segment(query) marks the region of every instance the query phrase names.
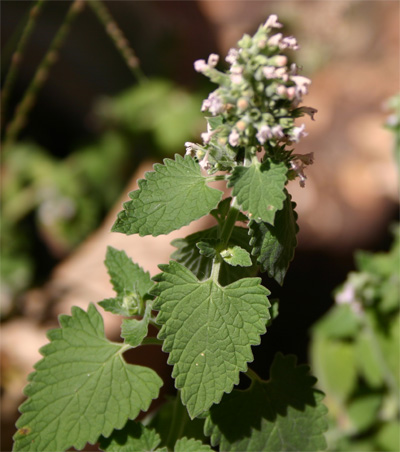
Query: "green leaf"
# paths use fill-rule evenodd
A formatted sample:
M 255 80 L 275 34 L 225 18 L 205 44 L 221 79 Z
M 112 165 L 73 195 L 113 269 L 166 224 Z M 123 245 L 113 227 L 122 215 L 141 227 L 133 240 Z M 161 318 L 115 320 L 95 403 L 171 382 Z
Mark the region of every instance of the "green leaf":
M 299 229 L 296 222 L 297 215 L 294 209 L 296 204 L 291 201 L 291 197 L 287 192 L 287 197 L 284 203 L 283 208 L 276 213 L 275 221 L 274 225 L 262 222 L 251 221 L 249 225 L 251 238 L 250 244 L 253 246 L 252 254 L 257 256 L 257 262 L 260 264 L 262 271 L 267 271 L 269 277 L 274 278 L 281 286 L 282 284 L 290 263 L 294 256 L 294 252 L 297 245 L 296 235 Z
M 238 246 L 234 246 L 227 248 L 221 252 L 221 256 L 225 262 L 232 266 L 248 267 L 252 266 L 252 261 L 249 252 L 242 248 Z
M 171 450 L 178 439 L 185 437 L 193 438 L 204 442 L 208 439 L 203 435 L 204 419 L 200 418 L 190 419 L 187 410 L 182 403 L 179 394 L 174 397 L 168 397 L 167 402 L 162 405 L 152 419 L 148 427 L 154 428 L 161 437 L 161 443 Z
M 98 303 L 106 310 L 119 315 L 129 316 L 137 314 L 144 297 L 149 291 L 154 284 L 150 278 L 149 273 L 144 271 L 141 267 L 136 264 L 128 257 L 124 251 L 120 251 L 108 246 L 105 263 L 114 289 L 117 294 L 116 298 L 106 299 Z
M 400 424 L 398 420 L 393 420 L 395 421 L 388 422 L 383 425 L 379 431 L 377 435 L 377 441 L 379 450 L 391 451 L 395 452 L 400 450 Z
M 382 395 L 371 393 L 358 397 L 350 402 L 346 408 L 346 410 L 352 425 L 352 432 L 358 434 L 375 424 L 377 417 L 379 408 L 382 402 Z
M 197 247 L 201 255 L 202 255 L 208 258 L 213 258 L 216 254 L 216 250 L 215 248 L 218 243 L 218 241 L 216 240 L 212 240 L 212 239 L 207 241 L 203 241 L 196 243 L 196 247 Z
M 182 402 L 187 406 L 190 417 L 193 418 L 205 411 L 214 403 L 218 403 L 224 392 L 229 392 L 239 380 L 239 372 L 247 370 L 247 362 L 252 361 L 251 345 L 259 344 L 261 334 L 265 333 L 265 324 L 269 317 L 268 290 L 260 285 L 260 278 L 245 278 L 223 287 L 212 279 L 200 282 L 192 272 L 179 263 L 171 261 L 169 265 L 159 266 L 164 272 L 156 277 L 158 284 L 152 289 L 152 293 L 158 296 L 153 308 L 160 311 L 156 321 L 162 325 L 158 338 L 164 339 L 163 350 L 170 353 L 168 363 L 175 365 L 172 375 L 176 380 L 176 387 L 181 390 Z
M 341 403 L 345 403 L 355 387 L 357 379 L 357 370 L 356 363 L 355 348 L 353 344 L 342 341 L 332 340 L 328 339 L 321 335 L 315 335 L 312 344 L 312 354 L 313 368 L 318 378 L 320 387 L 328 394 L 336 399 Z
M 356 362 L 359 372 L 364 378 L 371 388 L 378 388 L 384 383 L 385 377 L 381 359 L 379 355 L 380 351 L 377 350 L 375 342 L 376 338 L 367 331 L 360 331 L 356 337 L 355 348 Z
M 199 280 L 204 280 L 210 277 L 213 260 L 201 254 L 197 246 L 198 242 L 210 242 L 218 239 L 218 227 L 214 227 L 209 229 L 192 234 L 182 239 L 177 239 L 171 242 L 173 246 L 178 248 L 170 257 L 184 265 L 196 275 Z M 224 286 L 244 277 L 254 276 L 257 272 L 256 258 L 254 256 L 251 267 L 233 267 L 225 262 L 221 264 L 219 279 L 219 283 Z M 240 227 L 234 227 L 228 246 L 239 246 L 250 252 L 251 248 L 249 242 L 248 229 Z
M 213 452 L 210 446 L 200 443 L 202 442 L 191 438 L 189 439 L 185 437 L 186 438 L 179 439 L 176 443 L 174 448 L 174 452 Z
M 205 423 L 205 433 L 211 437 L 211 443 L 214 447 L 219 444 L 221 451 L 310 451 L 325 450 L 326 444 L 323 433 L 328 428 L 324 417 L 327 411 L 322 402 L 323 394 L 313 388 L 316 379 L 308 374 L 309 368 L 303 365 L 296 367 L 296 358 L 292 356 L 284 356 L 279 353 L 275 358 L 271 368 L 271 378 L 268 382 L 259 380 L 254 381 L 248 390 L 235 390 L 230 394 L 224 395 L 220 404 L 212 407 Z
M 111 231 L 124 233 L 128 235 L 137 233 L 141 236 L 167 234 L 172 231 L 178 229 L 207 214 L 216 207 L 222 196 L 222 192 L 207 186 L 207 178 L 202 175 L 200 165 L 190 156 L 183 157 L 176 155 L 175 160 L 165 159 L 163 164 L 154 164 L 154 171 L 145 174 L 145 179 L 139 180 L 139 190 L 130 193 L 131 201 L 124 203 L 124 210 L 120 213 Z
M 111 436 L 107 438 L 101 436 L 99 439 L 100 449 L 107 452 L 150 452 L 155 451 L 161 440 L 159 436 L 155 430 L 147 428 L 142 424 L 132 421 L 128 421 L 124 428 L 121 430 L 114 430 Z
M 233 187 L 233 196 L 236 196 L 239 203 L 244 211 L 248 211 L 249 218 L 259 222 L 263 221 L 273 225 L 276 212 L 282 209 L 286 194 L 284 189 L 287 178 L 287 168 L 284 162 L 277 163 L 271 160 L 268 160 L 262 164 L 255 162 L 249 167 L 239 166 L 235 167 L 228 183 L 228 187 Z
M 121 335 L 125 340 L 125 342 L 134 347 L 136 347 L 141 344 L 143 339 L 147 336 L 148 330 L 148 326 L 151 316 L 152 302 L 148 301 L 146 304 L 144 316 L 141 320 L 133 319 L 124 319 L 122 323 L 121 331 Z
M 82 449 L 87 442 L 94 444 L 100 435 L 109 436 L 114 428 L 121 429 L 129 419 L 135 418 L 141 410 L 146 411 L 152 400 L 158 396 L 162 381 L 154 371 L 145 367 L 127 364 L 123 359 L 122 354 L 126 349 L 125 345 L 108 341 L 104 334 L 103 319 L 94 306 L 90 305 L 87 312 L 77 307 L 72 307 L 72 316 L 60 316 L 61 328 L 52 330 L 47 334 L 51 342 L 40 350 L 44 358 L 35 365 L 36 370 L 29 378 L 30 382 L 25 391 L 29 399 L 20 406 L 22 415 L 16 423 L 18 430 L 14 437 L 15 441 L 14 450 L 21 451 L 63 451 L 71 447 Z
M 332 307 L 328 313 L 313 326 L 313 329 L 316 333 L 331 339 L 352 339 L 359 335 L 361 324 L 361 318 L 347 302 L 346 304 L 337 304 Z

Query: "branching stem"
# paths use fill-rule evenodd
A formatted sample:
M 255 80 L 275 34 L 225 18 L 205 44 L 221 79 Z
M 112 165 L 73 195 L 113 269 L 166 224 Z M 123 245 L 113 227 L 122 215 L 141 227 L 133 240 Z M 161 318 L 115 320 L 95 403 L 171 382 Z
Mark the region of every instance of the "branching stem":
M 44 84 L 49 74 L 50 67 L 57 61 L 59 50 L 65 39 L 73 21 L 84 6 L 84 0 L 75 0 L 70 7 L 64 21 L 53 40 L 48 51 L 37 69 L 35 74 L 22 99 L 16 108 L 12 121 L 8 124 L 5 135 L 4 148 L 6 150 L 17 139 L 18 135 L 26 123 L 27 117 L 34 105 L 38 93 Z
M 130 46 L 128 41 L 119 27 L 111 15 L 108 9 L 102 1 L 98 0 L 90 0 L 89 4 L 115 45 L 120 54 L 138 82 L 146 81 L 146 78 L 139 65 L 139 60 Z
M 16 79 L 19 67 L 22 60 L 24 51 L 27 43 L 36 23 L 36 20 L 46 0 L 38 0 L 30 10 L 28 20 L 24 28 L 16 49 L 11 59 L 10 67 L 7 73 L 1 93 L 1 126 L 5 125 L 4 124 L 9 97 Z

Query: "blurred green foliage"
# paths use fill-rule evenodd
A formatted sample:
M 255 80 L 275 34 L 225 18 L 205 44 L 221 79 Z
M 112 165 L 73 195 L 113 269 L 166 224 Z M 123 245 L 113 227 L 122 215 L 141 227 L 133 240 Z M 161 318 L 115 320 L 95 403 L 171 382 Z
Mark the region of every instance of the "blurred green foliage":
M 42 255 L 38 255 L 38 249 L 45 249 L 53 257 L 60 258 L 65 256 L 98 226 L 107 212 L 117 200 L 139 161 L 146 157 L 159 158 L 181 151 L 186 140 L 195 139 L 202 127 L 198 120 L 202 96 L 192 94 L 164 79 L 155 79 L 140 83 L 112 98 L 102 99 L 95 108 L 95 116 L 103 131 L 91 142 L 72 150 L 64 159 L 54 157 L 51 151 L 29 142 L 17 142 L 3 154 L 2 169 L 1 214 L 1 248 L 2 252 L 1 281 L 2 300 L 1 315 L 6 315 L 11 311 L 15 296 L 37 282 Z
M 391 451 L 396 452 L 400 450 L 400 401 L 399 397 L 400 381 L 399 353 L 400 333 L 400 226 L 393 228 L 395 239 L 390 252 L 375 254 L 363 251 L 356 254 L 357 271 L 350 273 L 346 281 L 335 293 L 336 305 L 313 327 L 311 352 L 314 372 L 318 378 L 320 387 L 326 394 L 325 403 L 329 410 L 331 427 L 327 435 L 329 450 L 344 451 Z

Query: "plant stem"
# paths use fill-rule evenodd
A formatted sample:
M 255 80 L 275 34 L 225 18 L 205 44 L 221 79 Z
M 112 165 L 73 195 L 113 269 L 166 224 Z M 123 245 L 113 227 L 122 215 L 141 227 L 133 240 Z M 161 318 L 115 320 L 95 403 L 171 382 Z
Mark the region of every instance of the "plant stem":
M 163 341 L 158 339 L 155 337 L 145 337 L 140 345 L 157 345 L 162 346 L 163 342 Z
M 30 10 L 28 20 L 24 28 L 16 49 L 11 59 L 10 67 L 7 73 L 1 93 L 1 126 L 3 126 L 5 119 L 8 101 L 12 89 L 15 82 L 18 71 L 28 39 L 32 32 L 36 23 L 36 20 L 45 1 L 46 0 L 38 0 Z
M 22 99 L 16 108 L 14 116 L 12 120 L 8 125 L 6 130 L 4 146 L 5 151 L 17 139 L 18 135 L 26 123 L 27 117 L 35 102 L 38 93 L 44 84 L 49 74 L 50 69 L 57 59 L 59 50 L 64 41 L 72 23 L 75 18 L 82 9 L 84 5 L 84 0 L 74 0 L 68 11 L 64 21 L 52 42 L 48 51 L 37 69 L 35 74 Z
M 178 390 L 174 403 L 172 418 L 169 430 L 168 439 L 167 437 L 166 445 L 169 450 L 173 450 L 176 440 L 180 438 L 184 430 L 186 417 L 185 414 L 185 408 L 180 400 L 180 391 Z
M 89 4 L 115 45 L 124 60 L 139 83 L 147 79 L 141 70 L 139 64 L 139 60 L 130 46 L 128 41 L 119 27 L 112 17 L 109 11 L 105 5 L 101 0 L 89 0 Z
M 248 378 L 250 378 L 252 382 L 258 381 L 262 381 L 262 379 L 250 368 L 248 368 L 245 374 Z
M 233 198 L 230 209 L 224 223 L 221 233 L 220 239 L 222 243 L 223 247 L 226 247 L 229 241 L 235 224 L 237 220 L 238 216 L 240 212 L 236 205 L 236 198 Z

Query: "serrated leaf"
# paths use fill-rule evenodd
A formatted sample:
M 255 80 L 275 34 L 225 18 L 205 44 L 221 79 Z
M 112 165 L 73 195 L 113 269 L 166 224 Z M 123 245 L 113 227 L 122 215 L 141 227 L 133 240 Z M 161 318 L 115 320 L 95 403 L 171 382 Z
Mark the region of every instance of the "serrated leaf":
M 136 347 L 141 344 L 142 340 L 147 336 L 148 330 L 148 326 L 151 316 L 152 302 L 148 301 L 145 308 L 145 312 L 141 320 L 133 319 L 124 319 L 122 323 L 121 330 L 121 335 L 125 340 L 125 342 L 134 347 Z
M 294 256 L 294 251 L 297 245 L 296 235 L 299 229 L 296 222 L 297 215 L 294 209 L 296 204 L 291 201 L 291 197 L 288 193 L 282 210 L 277 211 L 274 225 L 262 222 L 251 221 L 249 225 L 250 233 L 252 237 L 250 243 L 253 248 L 251 253 L 257 257 L 257 261 L 260 265 L 262 271 L 267 271 L 269 277 L 273 278 L 282 286 L 289 265 Z
M 221 256 L 225 262 L 232 266 L 248 267 L 252 266 L 252 261 L 249 252 L 242 248 L 238 246 L 232 246 L 234 247 L 229 247 L 225 249 L 225 250 L 221 252 Z
M 191 438 L 189 439 L 185 437 L 180 439 L 176 442 L 174 449 L 174 452 L 213 452 L 210 446 L 200 443 L 202 442 Z
M 229 179 L 228 187 L 233 187 L 232 195 L 236 197 L 238 202 L 244 211 L 248 211 L 249 217 L 257 222 L 265 221 L 273 226 L 276 212 L 282 209 L 286 196 L 284 188 L 287 180 L 287 168 L 284 162 L 277 163 L 268 159 L 265 163 L 253 162 L 250 167 L 239 166 L 235 167 L 232 174 Z
M 98 303 L 107 311 L 120 315 L 129 316 L 137 314 L 142 299 L 149 291 L 154 284 L 151 279 L 149 273 L 144 271 L 140 266 L 132 262 L 125 252 L 108 247 L 105 262 L 114 289 L 117 294 L 117 297 L 104 300 Z
M 208 258 L 213 258 L 216 254 L 216 250 L 215 248 L 218 242 L 219 241 L 211 239 L 207 241 L 203 241 L 196 243 L 196 247 L 198 248 L 200 254 Z
M 128 421 L 124 428 L 120 430 L 114 430 L 112 434 L 107 438 L 100 436 L 99 441 L 100 449 L 107 452 L 151 452 L 157 450 L 157 446 L 161 443 L 160 437 L 156 431 L 152 429 L 146 428 L 143 424 L 132 421 Z
M 308 367 L 303 365 L 296 367 L 296 359 L 293 355 L 284 357 L 280 352 L 275 358 L 271 368 L 271 378 L 268 382 L 262 381 L 254 381 L 249 389 L 244 391 L 236 390 L 224 396 L 220 404 L 212 407 L 205 423 L 205 433 L 211 437 L 211 443 L 214 447 L 218 443 L 222 451 L 312 451 L 323 450 L 327 447 L 322 433 L 328 428 L 324 416 L 327 411 L 322 402 L 323 394 L 313 388 L 316 379 L 308 375 Z
M 192 234 L 182 239 L 177 239 L 171 242 L 172 245 L 178 248 L 170 257 L 175 260 L 184 265 L 196 275 L 199 280 L 204 280 L 210 277 L 212 265 L 212 259 L 200 254 L 196 244 L 202 241 L 208 242 L 211 240 L 217 240 L 218 236 L 218 228 L 214 227 L 209 229 Z M 221 265 L 219 277 L 219 283 L 224 286 L 244 277 L 254 276 L 257 272 L 258 267 L 255 256 L 252 260 L 252 267 L 233 267 L 224 262 Z M 239 246 L 250 252 L 251 248 L 249 242 L 248 229 L 240 227 L 234 227 L 228 246 Z
M 247 370 L 247 363 L 253 359 L 251 345 L 259 344 L 261 335 L 266 331 L 265 324 L 269 317 L 268 289 L 260 285 L 260 278 L 245 278 L 223 287 L 212 279 L 200 282 L 193 273 L 181 264 L 171 261 L 169 265 L 159 267 L 164 271 L 155 278 L 159 282 L 152 290 L 152 294 L 157 295 L 153 308 L 160 311 L 156 321 L 162 325 L 158 337 L 164 340 L 163 350 L 170 353 L 168 363 L 175 365 L 172 375 L 176 381 L 176 387 L 181 389 L 182 400 L 192 418 L 207 410 L 213 403 L 218 403 L 224 392 L 229 392 L 239 380 L 239 372 Z
M 141 410 L 146 411 L 152 400 L 158 396 L 162 381 L 152 369 L 140 366 L 128 364 L 123 360 L 122 354 L 126 346 L 108 341 L 104 334 L 103 320 L 94 305 L 90 305 L 87 312 L 77 307 L 72 307 L 72 316 L 60 316 L 61 328 L 52 330 L 47 334 L 51 342 L 40 350 L 44 358 L 35 365 L 36 370 L 29 378 L 30 382 L 25 391 L 29 399 L 21 405 L 20 410 L 22 414 L 16 423 L 18 430 L 14 437 L 15 441 L 14 450 L 23 451 L 63 451 L 71 447 L 82 449 L 87 442 L 94 444 L 100 435 L 109 436 L 113 430 L 122 428 L 128 420 L 136 417 Z
M 207 185 L 207 178 L 202 175 L 200 166 L 194 159 L 189 156 L 182 157 L 177 154 L 175 160 L 165 159 L 163 164 L 154 164 L 154 171 L 145 174 L 145 179 L 139 180 L 139 189 L 130 193 L 131 201 L 124 203 L 124 210 L 120 212 L 111 231 L 124 233 L 128 235 L 137 233 L 141 236 L 167 234 L 172 231 L 178 229 L 207 214 L 216 207 L 222 196 L 222 192 Z

